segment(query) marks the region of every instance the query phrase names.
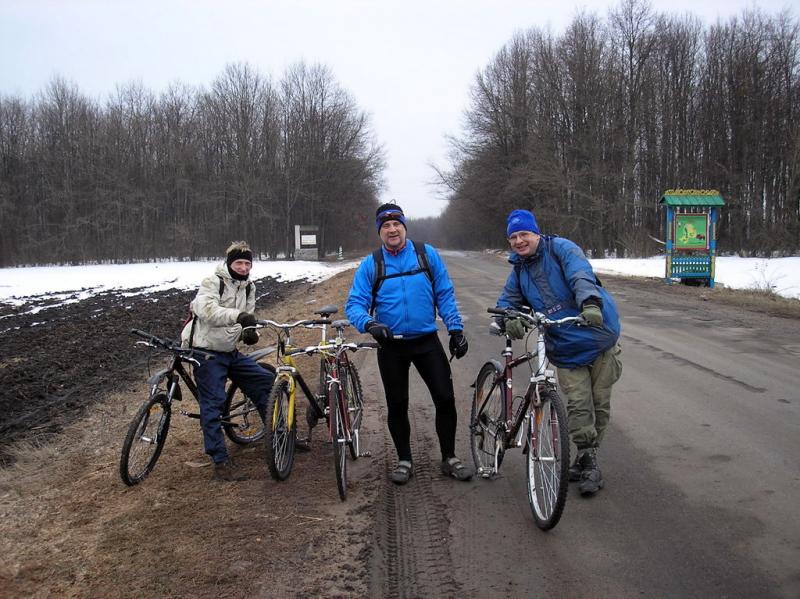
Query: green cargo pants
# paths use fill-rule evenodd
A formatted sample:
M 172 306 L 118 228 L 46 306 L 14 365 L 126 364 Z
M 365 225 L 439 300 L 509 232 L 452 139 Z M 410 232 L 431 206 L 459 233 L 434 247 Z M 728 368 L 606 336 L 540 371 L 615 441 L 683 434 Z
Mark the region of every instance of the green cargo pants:
M 610 418 L 611 387 L 620 378 L 622 371 L 621 348 L 619 344 L 602 354 L 590 365 L 572 369 L 566 368 L 557 368 L 560 388 L 567 396 L 567 407 L 570 438 L 579 450 L 594 447 L 599 447 Z

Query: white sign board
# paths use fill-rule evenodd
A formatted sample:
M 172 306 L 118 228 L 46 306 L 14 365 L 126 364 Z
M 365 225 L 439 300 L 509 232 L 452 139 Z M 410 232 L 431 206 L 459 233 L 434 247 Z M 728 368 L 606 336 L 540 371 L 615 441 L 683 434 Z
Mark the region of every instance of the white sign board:
M 316 246 L 316 235 L 312 234 L 302 234 L 301 237 L 301 246 Z

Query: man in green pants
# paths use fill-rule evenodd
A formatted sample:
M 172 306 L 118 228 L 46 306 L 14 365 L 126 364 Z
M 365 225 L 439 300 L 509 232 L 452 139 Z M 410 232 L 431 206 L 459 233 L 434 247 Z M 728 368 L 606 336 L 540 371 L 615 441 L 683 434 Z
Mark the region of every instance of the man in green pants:
M 509 259 L 513 267 L 497 304 L 499 308 L 519 308 L 527 306 L 554 319 L 582 315 L 590 326 L 565 326 L 548 328 L 545 337 L 547 352 L 552 363 L 557 366 L 559 383 L 567 398 L 570 438 L 579 451 L 570 469 L 570 480 L 579 482 L 581 495 L 592 495 L 605 486 L 597 459 L 597 449 L 601 443 L 610 418 L 611 388 L 620 377 L 622 369 L 619 343 L 620 325 L 617 310 L 612 297 L 601 285 L 580 248 L 569 240 L 555 236 L 541 235 L 533 213 L 526 210 L 513 210 L 507 220 L 507 237 L 513 252 Z M 527 323 L 519 318 L 505 322 L 505 330 L 514 340 L 525 337 Z

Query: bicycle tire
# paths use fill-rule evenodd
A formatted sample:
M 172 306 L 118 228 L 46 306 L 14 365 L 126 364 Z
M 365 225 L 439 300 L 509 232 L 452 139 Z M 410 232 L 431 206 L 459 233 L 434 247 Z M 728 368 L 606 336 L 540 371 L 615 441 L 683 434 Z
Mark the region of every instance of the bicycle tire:
M 162 451 L 168 433 L 171 415 L 171 408 L 166 394 L 161 393 L 152 397 L 139 408 L 136 415 L 130 424 L 123 444 L 120 462 L 120 475 L 124 483 L 129 486 L 133 486 L 143 481 L 153 469 Z
M 351 440 L 348 442 L 348 446 L 352 460 L 358 459 L 360 452 L 360 429 L 363 418 L 363 392 L 359 374 L 355 364 L 348 361 L 345 371 L 345 384 L 344 388 L 347 401 L 350 423 Z
M 489 472 L 493 470 L 497 436 L 500 432 L 503 419 L 503 386 L 495 383 L 496 377 L 502 374 L 493 363 L 487 362 L 481 369 L 476 379 L 470 418 L 470 443 L 474 465 L 479 476 L 482 472 Z M 498 470 L 502 463 L 504 452 L 501 447 L 497 456 L 497 464 Z
M 556 526 L 562 515 L 565 505 L 568 491 L 569 449 L 569 440 L 566 409 L 560 396 L 556 390 L 547 390 L 542 393 L 540 406 L 530 408 L 528 418 L 528 449 L 526 459 L 528 497 L 535 523 L 541 530 L 549 530 Z
M 342 501 L 346 500 L 347 494 L 347 462 L 345 449 L 346 439 L 343 416 L 341 412 L 342 408 L 342 403 L 339 396 L 340 390 L 339 382 L 333 382 L 330 387 L 328 396 L 331 425 L 330 426 L 336 477 L 339 496 Z
M 285 480 L 290 475 L 294 461 L 296 432 L 296 420 L 289 413 L 290 406 L 289 383 L 286 379 L 276 379 L 268 399 L 266 408 L 267 420 L 265 427 L 265 450 L 269 472 L 273 479 L 280 481 Z
M 239 445 L 244 446 L 257 442 L 264 437 L 265 431 L 264 422 L 254 403 L 235 383 L 231 383 L 226 394 L 226 399 L 223 410 L 222 423 L 223 429 L 227 437 L 233 442 Z M 275 374 L 275 369 L 271 364 L 259 363 L 261 367 Z

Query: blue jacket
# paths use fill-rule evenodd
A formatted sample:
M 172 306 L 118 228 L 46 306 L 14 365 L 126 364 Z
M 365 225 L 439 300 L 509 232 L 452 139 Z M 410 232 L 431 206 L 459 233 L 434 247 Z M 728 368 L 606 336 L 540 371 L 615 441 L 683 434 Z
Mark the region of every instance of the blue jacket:
M 422 272 L 412 275 L 390 278 L 384 280 L 377 294 L 374 318 L 368 314 L 372 301 L 372 288 L 375 277 L 376 267 L 372 254 L 365 258 L 356 270 L 345 307 L 346 316 L 360 332 L 365 332 L 365 325 L 373 319 L 387 325 L 395 335 L 401 335 L 405 338 L 413 338 L 436 331 L 436 308 L 448 331 L 464 329 L 455 299 L 454 288 L 444 263 L 436 250 L 425 243 L 425 250 L 434 280 L 432 285 L 426 273 Z M 412 240 L 407 240 L 405 247 L 395 256 L 382 247 L 386 275 L 414 270 L 420 268 Z M 436 291 L 435 302 L 433 292 L 434 286 Z
M 612 297 L 598 282 L 590 264 L 579 247 L 569 240 L 553 236 L 542 236 L 535 254 L 529 257 L 522 257 L 513 252 L 508 261 L 514 266 L 496 306 L 519 308 L 523 305 L 527 305 L 553 319 L 578 315 L 585 300 L 593 297 L 601 303 L 604 323 L 602 327 L 566 325 L 549 327 L 546 331 L 545 342 L 549 358 L 557 367 L 574 368 L 593 363 L 600 354 L 612 348 L 619 338 L 620 324 L 617 309 Z

